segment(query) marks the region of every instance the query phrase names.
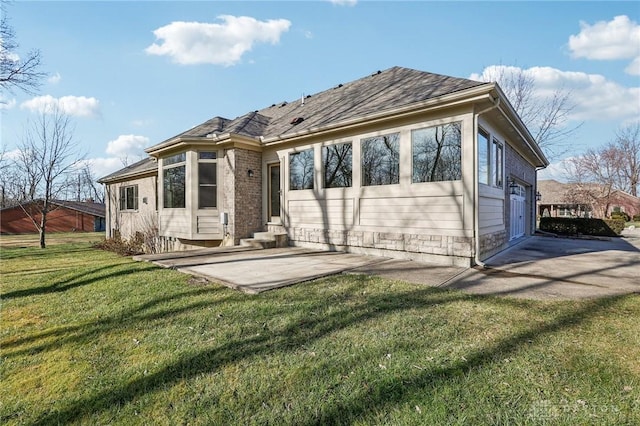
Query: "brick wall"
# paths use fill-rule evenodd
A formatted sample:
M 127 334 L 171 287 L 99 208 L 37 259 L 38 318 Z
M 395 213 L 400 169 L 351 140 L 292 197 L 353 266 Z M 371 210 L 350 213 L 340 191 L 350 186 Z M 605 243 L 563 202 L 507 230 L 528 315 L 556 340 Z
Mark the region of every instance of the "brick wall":
M 262 158 L 261 153 L 238 148 L 226 150 L 223 160 L 223 179 L 224 184 L 223 195 L 224 212 L 229 214 L 229 223 L 227 231 L 233 240 L 234 244 L 239 244 L 240 239 L 252 237 L 253 232 L 263 231 L 262 214 Z M 248 170 L 251 170 L 253 175 L 249 176 Z

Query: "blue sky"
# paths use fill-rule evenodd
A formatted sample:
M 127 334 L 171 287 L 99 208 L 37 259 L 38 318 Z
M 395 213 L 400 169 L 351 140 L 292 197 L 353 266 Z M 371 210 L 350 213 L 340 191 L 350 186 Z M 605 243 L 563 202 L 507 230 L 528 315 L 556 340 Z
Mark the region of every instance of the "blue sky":
M 48 77 L 36 95 L 5 94 L 1 108 L 3 147 L 8 151 L 15 149 L 27 122 L 46 103 L 57 102 L 73 117 L 76 137 L 98 177 L 123 167 L 122 159 L 132 162 L 144 156 L 144 149 L 217 115 L 230 118 L 283 101 L 289 101 L 397 65 L 464 78 L 476 78 L 492 66 L 515 66 L 523 69 L 539 83 L 540 93 L 558 88 L 570 89 L 576 107 L 570 124 L 584 123 L 571 140 L 571 149 L 565 156 L 573 156 L 614 139 L 616 129 L 640 119 L 640 3 L 634 2 L 380 2 L 367 1 L 227 2 L 120 2 L 22 2 L 9 4 L 8 12 L 23 54 L 30 48 L 40 48 Z M 560 177 L 559 157 L 543 175 Z

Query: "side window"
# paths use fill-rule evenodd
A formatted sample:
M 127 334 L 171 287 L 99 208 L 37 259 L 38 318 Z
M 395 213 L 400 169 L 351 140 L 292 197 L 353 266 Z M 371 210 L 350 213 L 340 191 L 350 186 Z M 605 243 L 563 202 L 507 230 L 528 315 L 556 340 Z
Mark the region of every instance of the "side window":
M 198 152 L 198 193 L 199 207 L 200 209 L 217 207 L 217 152 Z
M 477 136 L 478 152 L 478 180 L 480 183 L 488 185 L 489 183 L 489 160 L 490 162 L 489 153 L 489 134 L 479 127 Z
M 323 174 L 323 187 L 327 188 L 348 187 L 352 187 L 352 142 L 342 143 L 322 147 Z
M 163 204 L 164 208 L 185 208 L 186 167 L 186 153 L 182 153 L 162 159 L 163 160 Z
M 412 179 L 413 183 L 460 180 L 462 176 L 461 156 L 461 122 L 414 130 L 412 132 Z
M 295 190 L 314 189 L 314 153 L 312 148 L 302 151 L 289 154 L 289 171 L 290 177 L 289 181 L 290 185 L 290 190 Z
M 494 138 L 492 145 L 492 155 L 491 168 L 492 180 L 491 184 L 496 187 L 503 188 L 503 144 Z
M 361 148 L 362 156 L 361 163 L 362 185 L 365 186 L 380 185 L 399 184 L 399 158 L 400 138 L 399 133 L 385 135 L 367 138 L 361 140 Z
M 124 186 L 119 188 L 119 202 L 121 211 L 130 210 L 138 210 L 138 185 L 132 185 L 130 186 Z

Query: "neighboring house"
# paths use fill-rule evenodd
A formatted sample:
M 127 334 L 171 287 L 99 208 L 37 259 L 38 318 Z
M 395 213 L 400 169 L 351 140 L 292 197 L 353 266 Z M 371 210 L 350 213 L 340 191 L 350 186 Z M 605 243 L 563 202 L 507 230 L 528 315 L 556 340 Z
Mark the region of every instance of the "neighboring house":
M 290 102 L 281 102 L 230 120 L 218 116 L 147 149 L 150 159 L 102 178 L 108 193 L 107 237 L 117 230 L 124 236 L 131 235 L 152 216 L 156 219 L 164 251 L 222 244 L 237 244 L 257 231 L 285 232 L 291 245 L 340 250 L 465 265 L 478 262 L 507 247 L 512 240 L 532 233 L 535 227 L 536 170 L 549 163 L 497 84 L 479 82 L 396 67 Z
M 640 214 L 640 198 L 619 190 L 611 189 L 605 185 L 593 183 L 562 183 L 555 180 L 539 180 L 538 189 L 541 195 L 537 210 L 540 217 L 584 217 L 607 218 L 615 211 L 627 213 L 631 217 Z
M 82 202 L 53 200 L 50 204 L 54 207 L 47 215 L 47 222 L 46 226 L 47 232 L 98 232 L 105 231 L 105 204 L 97 203 L 90 201 Z M 41 200 L 20 205 L 11 206 L 0 210 L 0 234 L 22 234 L 38 232 L 38 228 L 33 224 L 34 219 L 40 225 L 42 205 Z

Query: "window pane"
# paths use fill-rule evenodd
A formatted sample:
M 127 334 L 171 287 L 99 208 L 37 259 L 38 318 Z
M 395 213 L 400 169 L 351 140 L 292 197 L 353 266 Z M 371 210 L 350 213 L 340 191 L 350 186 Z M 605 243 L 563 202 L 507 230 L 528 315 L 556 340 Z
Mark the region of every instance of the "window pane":
M 163 170 L 163 182 L 164 208 L 185 208 L 185 166 L 179 166 Z
M 199 208 L 213 208 L 217 207 L 217 186 L 200 186 L 198 195 L 199 199 Z
M 126 208 L 126 187 L 120 187 L 119 190 L 119 200 L 120 210 L 125 210 Z
M 199 185 L 207 184 L 211 184 L 215 185 L 217 183 L 216 178 L 216 169 L 217 163 L 199 163 L 198 166 Z
M 199 159 L 216 159 L 217 157 L 217 153 L 215 152 L 199 152 Z
M 399 132 L 393 134 L 363 139 L 361 143 L 362 153 L 362 186 L 375 185 L 399 184 Z
M 186 153 L 182 152 L 184 153 L 177 154 L 163 159 L 163 164 L 164 166 L 178 163 L 186 161 Z
M 479 128 L 477 140 L 478 146 L 478 178 L 479 182 L 485 184 L 489 184 L 488 176 L 489 172 L 489 157 L 488 148 L 489 138 L 487 133 L 480 129 Z
M 352 187 L 352 143 L 342 143 L 323 147 L 324 182 L 324 188 L 345 187 Z
M 134 188 L 135 187 L 131 186 L 126 188 L 126 208 L 129 209 L 133 210 L 136 208 L 134 204 L 135 201 Z
M 456 123 L 412 131 L 413 179 L 413 183 L 457 180 L 461 180 L 461 123 Z
M 314 154 L 312 148 L 307 150 L 290 154 L 290 190 L 313 189 L 314 161 Z
M 494 177 L 493 184 L 495 186 L 501 188 L 503 187 L 503 147 L 501 143 L 494 139 L 493 143 L 494 145 L 494 152 L 492 164 L 492 176 Z
M 213 162 L 200 162 L 198 165 L 199 189 L 198 187 L 199 208 L 215 208 L 217 205 L 217 177 L 216 172 L 217 168 L 217 164 Z

